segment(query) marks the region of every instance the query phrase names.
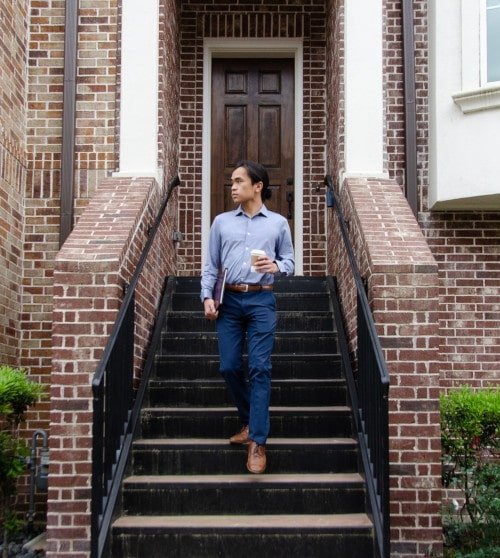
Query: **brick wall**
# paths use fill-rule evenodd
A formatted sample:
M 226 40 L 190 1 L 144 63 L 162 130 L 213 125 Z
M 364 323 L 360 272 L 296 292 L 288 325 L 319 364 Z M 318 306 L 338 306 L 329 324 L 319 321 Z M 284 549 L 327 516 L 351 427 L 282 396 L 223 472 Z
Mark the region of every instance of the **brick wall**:
M 440 288 L 441 383 L 442 389 L 447 390 L 465 383 L 477 387 L 483 387 L 499 381 L 500 373 L 500 325 L 496 314 L 500 308 L 498 304 L 499 275 L 498 240 L 500 232 L 500 217 L 498 212 L 469 211 L 455 212 L 431 212 L 428 206 L 428 127 L 429 123 L 428 100 L 428 81 L 429 77 L 428 60 L 427 0 L 415 1 L 415 27 L 418 139 L 418 176 L 420 205 L 419 222 L 431 250 L 439 266 Z M 474 190 L 475 184 L 470 184 L 470 191 Z
M 24 147 L 25 137 L 25 108 L 26 82 L 27 2 L 1 2 L 0 7 L 0 104 L 0 363 L 17 366 L 19 362 L 20 323 L 22 271 L 22 234 L 23 206 L 22 199 L 26 178 L 26 159 Z
M 51 330 L 53 262 L 59 249 L 59 230 L 60 162 L 61 158 L 64 28 L 64 0 L 45 0 L 32 4 L 29 16 L 30 28 L 29 63 L 27 163 L 29 170 L 25 197 L 26 215 L 25 219 L 24 308 L 21 327 L 26 332 L 20 362 L 45 381 L 51 366 Z M 100 180 L 116 170 L 118 163 L 118 143 L 116 137 L 118 130 L 118 94 L 120 59 L 119 37 L 120 0 L 81 0 L 79 12 L 77 62 L 76 147 L 75 170 L 75 220 L 85 207 L 97 188 Z M 160 129 L 159 164 L 163 167 L 166 181 L 177 173 L 178 113 L 178 32 L 174 16 L 177 3 L 172 0 L 162 0 L 161 22 L 160 79 Z
M 19 343 L 21 335 L 20 328 L 22 269 L 22 219 L 23 213 L 21 193 L 26 179 L 26 166 L 21 154 L 17 155 L 7 147 L 2 137 L 0 141 L 0 363 L 19 366 Z
M 26 285 L 22 328 L 28 332 L 22 354 L 22 363 L 43 374 L 50 369 L 50 347 L 43 343 L 50 337 L 51 303 L 53 262 L 58 249 L 61 144 L 62 138 L 62 114 L 64 27 L 64 0 L 46 0 L 32 3 L 29 15 L 30 37 L 28 64 L 27 153 L 29 172 L 25 195 L 26 213 L 26 235 L 24 275 Z M 120 59 L 119 31 L 120 27 L 120 2 L 116 0 L 80 0 L 77 59 L 76 145 L 75 174 L 75 213 L 76 219 L 96 190 L 101 179 L 117 169 L 118 145 L 116 135 L 118 128 L 118 94 Z M 177 3 L 173 0 L 161 0 L 161 40 L 159 72 L 160 84 L 160 130 L 159 161 L 167 181 L 177 173 L 179 62 L 177 21 L 175 17 Z M 33 337 L 29 332 L 43 323 L 44 335 L 39 332 Z
M 64 35 L 64 0 L 48 0 L 30 4 L 30 40 L 28 58 L 28 128 L 27 147 L 29 172 L 25 195 L 26 215 L 25 262 L 24 266 L 25 290 L 22 329 L 26 332 L 21 354 L 22 364 L 44 377 L 50 372 L 51 352 L 50 341 L 51 329 L 53 261 L 59 248 L 59 213 L 62 115 Z M 75 205 L 78 213 L 96 189 L 98 181 L 115 167 L 114 131 L 116 86 L 118 0 L 104 0 L 98 3 L 87 0 L 82 0 L 80 4 L 78 34 L 75 183 Z
M 52 328 L 54 260 L 59 249 L 60 177 L 62 126 L 63 73 L 65 0 L 41 0 L 36 2 L 2 2 L 0 8 L 0 29 L 3 37 L 0 46 L 0 231 L 0 353 L 3 361 L 27 368 L 33 380 L 49 384 L 52 364 Z M 99 182 L 117 167 L 118 97 L 120 59 L 119 39 L 121 2 L 117 0 L 80 0 L 78 27 L 75 183 L 75 221 L 98 188 Z M 161 0 L 160 93 L 160 129 L 159 161 L 167 181 L 177 174 L 179 63 L 177 19 L 172 16 L 177 8 L 176 0 Z M 49 429 L 50 401 L 44 401 L 28 414 L 26 428 L 28 434 L 36 428 Z M 19 493 L 26 494 L 27 489 L 24 478 Z M 42 501 L 37 517 L 44 518 Z
M 48 556 L 62 558 L 66 556 L 87 556 L 90 546 L 90 520 L 92 404 L 91 382 L 118 310 L 125 282 L 129 281 L 147 238 L 147 230 L 153 223 L 160 205 L 160 189 L 152 179 L 114 179 L 104 180 L 57 257 L 54 278 L 53 368 L 51 386 L 50 484 L 48 498 Z M 138 287 L 135 355 L 137 369 L 141 367 L 165 276 L 175 272 L 175 252 L 171 238 L 176 208 L 171 204 L 152 249 Z
M 21 361 L 39 381 L 49 385 L 51 367 L 52 295 L 53 261 L 58 250 L 59 220 L 59 205 L 60 155 L 61 147 L 64 32 L 64 1 L 31 2 L 28 21 L 30 34 L 28 50 L 27 140 L 28 176 L 24 194 L 25 212 L 24 266 L 23 273 L 24 290 L 22 319 L 23 341 L 21 345 Z M 28 429 L 32 430 L 36 425 L 48 430 L 50 402 L 46 401 L 38 406 L 38 410 L 28 415 Z
M 325 78 L 325 0 L 315 0 L 272 2 L 240 2 L 236 0 L 222 5 L 214 0 L 186 0 L 181 3 L 181 95 L 180 168 L 184 186 L 180 198 L 180 227 L 185 236 L 185 241 L 179 251 L 179 270 L 184 275 L 199 274 L 201 266 L 201 186 L 203 95 L 203 37 L 279 37 L 283 38 L 304 37 L 304 120 L 303 124 L 304 136 L 304 205 L 304 274 L 322 274 L 325 269 L 324 255 L 325 241 L 323 196 L 316 193 L 316 185 L 321 184 L 324 176 L 325 122 L 324 90 Z M 246 14 L 247 25 L 240 25 L 242 14 Z
M 367 280 L 369 300 L 391 379 L 389 398 L 389 449 L 390 471 L 391 556 L 408 558 L 428 556 L 430 550 L 439 551 L 441 543 L 441 484 L 439 406 L 439 293 L 437 265 L 399 187 L 395 182 L 363 179 L 347 179 L 341 193 L 341 201 L 362 276 Z M 333 210 L 329 210 L 329 245 L 336 248 L 329 260 L 329 271 L 340 277 L 349 277 L 348 264 Z M 352 335 L 355 325 L 355 297 L 352 280 L 339 281 L 346 320 L 351 336 L 351 350 L 356 346 Z
M 444 390 L 466 383 L 478 387 L 498 381 L 500 370 L 500 327 L 494 313 L 498 311 L 499 264 L 496 246 L 500 229 L 499 212 L 431 212 L 428 206 L 428 139 L 429 117 L 428 80 L 429 82 L 427 0 L 413 2 L 414 10 L 417 131 L 417 174 L 419 197 L 419 223 L 439 267 L 440 289 L 441 385 Z M 386 0 L 384 11 L 385 22 L 384 75 L 385 84 L 388 168 L 390 176 L 404 184 L 404 97 L 402 55 L 401 0 Z
M 404 190 L 405 178 L 405 109 L 402 31 L 402 0 L 385 0 L 382 5 L 383 13 L 383 62 L 384 130 L 384 145 L 385 167 L 390 177 L 396 180 Z M 344 0 L 328 0 L 327 15 L 327 65 L 327 85 L 326 96 L 328 113 L 327 144 L 327 170 L 336 180 L 344 167 L 344 77 L 343 73 L 344 61 Z M 428 92 L 428 71 L 427 4 L 427 0 L 418 0 L 413 2 L 414 8 L 414 21 L 416 80 L 417 134 L 419 185 L 421 204 L 423 193 L 426 195 L 425 177 L 427 176 Z
M 42 0 L 35 2 L 2 2 L 2 10 L 14 5 L 19 12 L 12 19 L 25 35 L 18 35 L 18 43 L 10 45 L 15 52 L 25 46 L 24 68 L 18 70 L 12 81 L 19 85 L 21 75 L 26 77 L 26 89 L 9 99 L 12 117 L 17 123 L 17 134 L 26 125 L 26 135 L 20 138 L 23 150 L 16 155 L 17 166 L 10 165 L 10 172 L 18 182 L 8 196 L 14 217 L 17 213 L 15 204 L 24 205 L 22 220 L 24 237 L 22 243 L 12 249 L 12 257 L 19 253 L 20 278 L 12 284 L 22 285 L 22 292 L 11 297 L 12 304 L 19 298 L 18 364 L 29 371 L 31 379 L 49 385 L 52 363 L 53 262 L 59 249 L 60 193 L 65 2 L 61 0 Z M 89 0 L 80 0 L 78 36 L 75 185 L 75 215 L 79 214 L 97 187 L 98 180 L 114 169 L 114 140 L 116 55 L 118 0 L 103 0 L 97 3 Z M 49 429 L 50 401 L 45 400 L 27 414 L 26 429 L 29 436 L 35 428 Z M 27 492 L 26 477 L 20 486 L 21 504 Z M 42 501 L 36 517 L 43 518 L 44 505 Z M 2 84 L 0 91 L 13 91 Z
M 415 92 L 417 127 L 417 176 L 419 209 L 424 211 L 427 206 L 428 186 L 429 135 L 428 137 L 429 125 L 429 45 L 427 12 L 428 0 L 419 0 L 414 3 L 414 37 L 415 59 Z M 402 146 L 398 150 L 403 151 Z
M 385 165 L 391 177 L 397 179 L 401 185 L 404 181 L 404 170 L 405 154 L 404 150 L 405 118 L 404 91 L 404 75 L 402 41 L 402 13 L 400 1 L 384 1 L 383 6 L 383 74 L 384 96 L 385 128 Z
M 0 2 L 0 295 L 0 351 L 5 362 L 27 366 L 34 379 L 50 382 L 54 260 L 58 251 L 63 69 L 64 0 Z M 181 274 L 199 274 L 201 259 L 201 164 L 203 36 L 233 36 L 240 13 L 246 12 L 258 22 L 256 36 L 304 37 L 304 272 L 313 274 L 325 272 L 324 188 L 319 196 L 314 188 L 321 182 L 326 168 L 336 177 L 343 164 L 343 0 L 269 1 L 218 3 L 213 0 L 161 0 L 159 69 L 160 91 L 159 163 L 167 180 L 177 172 L 178 150 L 183 185 L 179 192 L 179 226 L 186 239 L 177 253 Z M 441 386 L 446 389 L 464 381 L 479 387 L 498 378 L 500 331 L 494 312 L 498 312 L 498 254 L 496 248 L 500 226 L 498 214 L 483 212 L 430 213 L 427 205 L 428 113 L 428 75 L 427 0 L 414 1 L 418 139 L 419 223 L 438 264 L 440 284 Z M 120 0 L 80 1 L 77 91 L 77 151 L 75 175 L 76 215 L 80 214 L 96 191 L 100 180 L 117 167 L 117 122 L 120 57 L 119 40 Z M 401 0 L 384 1 L 384 75 L 387 165 L 390 177 L 404 184 L 404 92 L 402 80 Z M 45 402 L 29 415 L 28 429 L 49 426 L 49 403 Z M 227 14 L 230 24 L 221 33 L 214 30 Z M 326 251 L 331 271 L 333 253 Z
M 440 287 L 441 367 L 441 387 L 448 389 L 466 383 L 476 387 L 482 387 L 498 382 L 500 375 L 500 327 L 499 318 L 500 263 L 499 252 L 500 214 L 491 212 L 451 212 L 447 213 L 421 213 L 420 222 L 430 247 L 439 265 Z
M 499 269 L 497 245 L 500 226 L 498 213 L 474 212 L 437 213 L 428 211 L 427 203 L 428 181 L 428 53 L 427 0 L 413 2 L 415 40 L 418 186 L 419 192 L 419 225 L 438 266 L 439 294 L 439 329 L 435 332 L 436 324 L 418 324 L 423 314 L 408 313 L 405 319 L 417 321 L 406 328 L 409 333 L 414 327 L 423 331 L 431 326 L 440 344 L 439 354 L 430 365 L 433 375 L 427 386 L 408 385 L 407 393 L 423 401 L 408 401 L 409 406 L 420 410 L 434 437 L 429 442 L 421 440 L 413 442 L 407 439 L 406 432 L 420 429 L 420 419 L 412 412 L 392 414 L 392 421 L 414 421 L 414 426 L 402 424 L 391 431 L 391 435 L 399 434 L 400 438 L 392 447 L 391 460 L 404 453 L 403 448 L 418 448 L 420 443 L 434 453 L 434 465 L 421 465 L 430 474 L 432 487 L 429 491 L 431 516 L 422 515 L 423 520 L 436 527 L 436 508 L 439 468 L 435 453 L 440 443 L 435 429 L 436 417 L 436 391 L 467 383 L 479 387 L 499 380 L 500 329 L 496 317 L 498 306 Z M 403 52 L 401 0 L 384 2 L 384 95 L 386 131 L 386 163 L 389 176 L 404 187 L 405 175 Z M 333 44 L 326 50 L 335 54 L 327 59 L 327 81 L 331 90 L 341 92 L 336 99 L 328 99 L 329 117 L 328 170 L 335 178 L 343 166 L 342 127 L 342 26 L 341 5 L 335 12 L 330 12 L 329 29 L 337 30 L 337 38 L 327 37 Z M 399 488 L 393 494 L 402 500 L 394 511 L 399 517 L 392 521 L 395 528 L 393 554 L 415 556 L 417 547 L 425 553 L 425 545 L 414 541 L 417 524 L 410 525 L 416 512 L 414 486 L 415 480 L 400 478 L 396 481 Z M 346 309 L 351 330 L 351 351 L 356 347 L 352 329 L 355 317 L 352 282 L 345 267 L 336 265 L 336 270 L 346 288 Z M 397 284 L 378 285 L 376 281 L 371 287 L 393 297 L 381 306 L 387 311 L 410 302 L 398 300 Z M 427 368 L 418 361 L 420 351 L 436 353 L 437 346 L 426 348 L 423 339 L 413 362 L 404 363 L 402 368 L 418 367 L 423 372 Z M 365 269 L 368 255 L 363 241 L 351 231 L 361 266 Z M 376 301 L 372 300 L 376 317 L 382 329 L 388 329 L 383 312 L 376 312 Z M 425 306 L 428 302 L 426 289 L 421 288 L 422 300 L 414 303 Z M 345 192 L 343 200 L 353 212 L 351 194 Z M 329 269 L 334 269 L 334 255 L 328 251 Z M 338 239 L 329 237 L 328 246 L 338 247 Z M 410 357 L 410 352 L 393 347 L 392 355 L 403 351 Z M 408 339 L 393 339 L 392 343 L 409 343 Z M 339 247 L 339 261 L 345 261 L 345 255 Z M 420 378 L 408 375 L 407 380 L 420 382 Z M 432 285 L 432 299 L 435 303 L 436 285 Z M 389 249 L 384 257 L 390 262 L 392 255 Z M 422 434 L 427 439 L 429 432 L 423 425 Z M 391 273 L 387 275 L 382 281 L 391 281 Z M 405 533 L 407 528 L 414 531 L 410 536 Z M 369 224 L 372 230 L 377 222 Z M 429 536 L 435 539 L 435 530 Z M 428 414 L 425 405 L 431 406 Z
M 32 3 L 30 21 L 28 113 L 28 137 L 27 141 L 29 172 L 25 199 L 26 209 L 25 270 L 25 292 L 22 328 L 27 332 L 22 352 L 22 362 L 33 371 L 44 375 L 50 373 L 51 361 L 50 335 L 51 330 L 53 261 L 59 248 L 59 211 L 62 126 L 63 64 L 64 44 L 64 1 L 54 0 Z M 83 0 L 80 4 L 78 36 L 75 183 L 76 208 L 81 209 L 95 190 L 98 180 L 114 169 L 114 139 L 115 97 L 117 1 L 94 2 Z
M 344 68 L 344 4 L 342 0 L 329 0 L 327 6 L 326 49 L 326 92 L 325 90 L 327 113 L 326 144 L 326 167 L 331 175 L 336 179 L 343 168 L 344 154 Z
M 394 179 L 405 189 L 405 102 L 404 81 L 402 0 L 384 0 L 383 5 L 383 59 L 386 167 L 390 177 Z M 428 157 L 428 127 L 429 123 L 428 104 L 428 41 L 427 18 L 427 0 L 417 0 L 413 2 L 414 14 L 413 21 L 414 25 L 415 73 L 415 92 L 417 123 L 417 164 L 419 199 L 419 207 L 422 208 L 427 195 Z
M 178 3 L 174 0 L 161 0 L 160 7 L 160 41 L 159 66 L 159 167 L 163 169 L 164 182 L 167 182 L 178 173 L 179 129 L 179 99 L 180 77 L 179 28 L 179 14 Z

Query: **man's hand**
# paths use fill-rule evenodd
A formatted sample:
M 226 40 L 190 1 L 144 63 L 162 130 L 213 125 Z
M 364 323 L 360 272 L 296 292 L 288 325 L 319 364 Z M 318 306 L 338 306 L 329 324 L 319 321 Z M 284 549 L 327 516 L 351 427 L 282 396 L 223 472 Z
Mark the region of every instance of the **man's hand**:
M 215 308 L 215 304 L 213 299 L 207 298 L 204 301 L 204 311 L 205 317 L 209 320 L 216 320 L 218 316 L 218 312 Z
M 269 258 L 266 254 L 265 256 L 259 256 L 254 266 L 257 273 L 270 273 L 274 274 L 279 272 L 279 268 L 275 262 Z

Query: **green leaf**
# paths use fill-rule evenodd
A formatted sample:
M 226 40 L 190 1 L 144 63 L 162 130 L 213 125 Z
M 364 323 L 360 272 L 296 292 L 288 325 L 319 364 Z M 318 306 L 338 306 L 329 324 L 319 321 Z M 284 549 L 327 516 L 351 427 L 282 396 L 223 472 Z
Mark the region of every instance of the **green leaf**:
M 31 405 L 35 404 L 45 392 L 45 388 L 43 385 L 30 381 L 24 371 L 7 366 L 0 366 L 0 417 L 14 424 L 18 424 L 23 420 L 26 409 Z

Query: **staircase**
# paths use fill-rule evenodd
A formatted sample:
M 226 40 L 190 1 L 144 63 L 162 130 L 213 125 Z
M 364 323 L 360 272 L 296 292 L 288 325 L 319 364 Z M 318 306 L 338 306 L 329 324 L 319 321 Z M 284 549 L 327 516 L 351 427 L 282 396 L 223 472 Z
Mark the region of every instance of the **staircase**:
M 199 299 L 199 278 L 177 278 L 145 404 L 142 409 L 141 434 L 134 442 L 129 476 L 124 479 L 122 489 L 122 514 L 112 525 L 111 556 L 115 558 L 214 557 L 311 557 L 368 558 L 374 556 L 373 526 L 367 514 L 364 480 L 358 471 L 358 453 L 337 344 L 329 294 L 324 278 L 298 277 L 278 280 L 275 288 L 278 304 L 278 329 L 273 356 L 271 411 L 271 434 L 267 446 L 268 467 L 264 475 L 252 475 L 246 472 L 246 447 L 230 446 L 227 439 L 241 427 L 218 371 L 217 344 L 214 323 L 204 320 Z

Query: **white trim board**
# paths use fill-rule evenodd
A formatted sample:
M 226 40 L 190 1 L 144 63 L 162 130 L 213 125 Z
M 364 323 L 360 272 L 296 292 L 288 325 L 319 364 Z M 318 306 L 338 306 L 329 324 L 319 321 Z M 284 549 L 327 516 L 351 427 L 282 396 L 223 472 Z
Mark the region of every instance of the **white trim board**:
M 159 180 L 161 174 L 158 168 L 158 59 L 159 37 L 159 0 L 139 3 L 135 0 L 123 0 L 122 8 L 121 55 L 120 148 L 120 169 L 114 176 L 153 176 Z
M 383 19 L 382 0 L 371 0 L 367 2 L 354 1 L 345 3 L 344 39 L 345 61 L 344 73 L 345 77 L 344 90 L 345 107 L 344 111 L 345 119 L 344 132 L 345 172 L 375 176 L 383 175 L 385 171 L 384 156 L 384 113 L 382 53 L 383 45 L 382 39 Z
M 212 58 L 280 58 L 293 58 L 295 62 L 294 72 L 295 76 L 295 167 L 294 171 L 295 183 L 295 227 L 294 231 L 296 264 L 294 272 L 298 275 L 303 275 L 303 117 L 303 39 L 204 39 L 203 81 L 203 124 L 202 147 L 202 253 L 203 263 L 207 252 L 210 227 L 210 214 L 211 198 L 210 194 L 211 160 L 211 98 Z

